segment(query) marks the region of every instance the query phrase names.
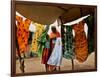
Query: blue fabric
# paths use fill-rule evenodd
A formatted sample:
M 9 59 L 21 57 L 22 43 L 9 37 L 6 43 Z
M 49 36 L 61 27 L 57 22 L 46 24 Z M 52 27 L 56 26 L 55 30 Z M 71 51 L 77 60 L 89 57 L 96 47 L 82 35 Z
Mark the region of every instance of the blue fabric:
M 50 48 L 50 41 L 47 40 L 45 44 L 45 48 Z
M 51 65 L 60 66 L 62 61 L 62 45 L 61 38 L 57 38 L 55 44 L 54 48 L 48 61 L 47 64 Z

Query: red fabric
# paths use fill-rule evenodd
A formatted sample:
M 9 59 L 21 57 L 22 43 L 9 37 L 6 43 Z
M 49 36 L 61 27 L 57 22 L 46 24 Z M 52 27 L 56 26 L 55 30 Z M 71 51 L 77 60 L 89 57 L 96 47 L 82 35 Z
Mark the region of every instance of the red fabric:
M 47 48 L 45 48 L 42 55 L 42 62 L 43 64 L 47 64 L 47 63 L 49 56 L 49 49 Z

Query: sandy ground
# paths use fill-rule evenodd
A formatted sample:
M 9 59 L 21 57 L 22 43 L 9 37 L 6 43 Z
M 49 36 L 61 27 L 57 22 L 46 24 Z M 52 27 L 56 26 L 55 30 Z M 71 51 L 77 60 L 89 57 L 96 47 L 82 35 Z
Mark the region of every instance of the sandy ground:
M 43 64 L 41 64 L 41 59 L 39 58 L 28 58 L 30 59 L 25 59 L 25 73 L 38 72 L 45 72 L 45 69 Z M 95 53 L 94 52 L 90 54 L 92 55 L 89 55 L 88 59 L 83 63 L 80 63 L 76 60 L 74 60 L 74 70 L 83 69 L 94 69 L 95 67 Z M 72 64 L 71 60 L 70 60 L 63 58 L 61 67 L 61 71 L 70 70 L 72 70 Z M 19 63 L 17 59 L 16 64 L 16 72 L 17 74 L 22 72 L 20 70 L 19 67 Z

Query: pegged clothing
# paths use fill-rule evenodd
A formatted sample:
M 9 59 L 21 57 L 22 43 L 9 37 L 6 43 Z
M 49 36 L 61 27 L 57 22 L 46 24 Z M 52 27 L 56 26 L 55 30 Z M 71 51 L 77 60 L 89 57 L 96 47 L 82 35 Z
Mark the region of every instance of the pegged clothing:
M 16 16 L 17 25 L 16 23 L 17 29 L 17 37 L 19 49 L 20 53 L 25 53 L 27 50 L 28 43 L 29 33 L 29 26 L 31 22 L 29 19 L 27 19 L 23 20 L 23 18 L 19 16 Z
M 64 31 L 65 29 L 64 37 L 63 37 L 65 42 L 64 43 L 64 52 L 63 57 L 67 59 L 74 59 L 74 50 L 73 37 L 72 30 L 72 26 L 65 26 Z
M 77 24 L 73 25 L 73 28 L 75 32 L 75 38 L 74 36 L 75 45 L 74 43 L 75 47 L 75 54 L 76 58 L 79 62 L 83 62 L 86 61 L 86 60 L 88 56 L 88 44 L 85 32 L 84 31 L 84 22 L 82 21 L 80 22 L 78 23 L 80 24 Z

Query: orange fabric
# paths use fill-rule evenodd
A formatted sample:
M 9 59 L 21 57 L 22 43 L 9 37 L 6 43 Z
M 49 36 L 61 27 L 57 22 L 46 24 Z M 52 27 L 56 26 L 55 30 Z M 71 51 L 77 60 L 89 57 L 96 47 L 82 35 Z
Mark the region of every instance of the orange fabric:
M 84 31 L 84 22 L 83 21 L 78 24 L 75 24 L 73 27 L 73 28 L 75 32 L 75 52 L 76 58 L 79 62 L 83 62 L 87 59 L 88 55 L 88 44 L 85 32 Z
M 31 22 L 29 19 L 25 19 L 23 22 L 23 18 L 19 16 L 16 16 L 17 26 L 17 38 L 19 47 L 20 53 L 25 53 L 27 49 L 28 44 L 29 32 L 29 26 Z

